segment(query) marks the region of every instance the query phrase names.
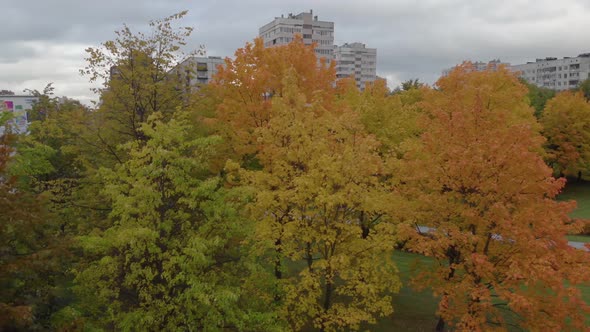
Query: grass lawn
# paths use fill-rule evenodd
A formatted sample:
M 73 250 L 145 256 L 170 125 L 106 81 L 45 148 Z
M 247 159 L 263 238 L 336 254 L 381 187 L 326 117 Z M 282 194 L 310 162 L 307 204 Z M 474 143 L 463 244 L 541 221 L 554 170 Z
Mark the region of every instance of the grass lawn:
M 403 287 L 398 294 L 393 294 L 394 313 L 388 317 L 380 319 L 376 325 L 370 325 L 362 326 L 361 330 L 381 332 L 390 331 L 433 331 L 436 325 L 437 321 L 435 314 L 437 303 L 437 299 L 432 296 L 431 291 L 427 290 L 420 292 L 414 290 L 407 284 L 413 275 L 412 266 L 416 260 L 420 260 L 424 262 L 432 262 L 431 259 L 418 255 L 404 252 L 396 251 L 393 256 L 398 268 L 403 283 Z M 590 182 L 580 182 L 570 181 L 566 187 L 563 193 L 559 195 L 558 200 L 576 200 L 578 203 L 578 208 L 572 213 L 572 217 L 579 218 L 586 218 L 590 219 Z M 590 242 L 590 236 L 570 235 L 568 237 L 569 241 Z M 590 304 L 590 285 L 580 286 L 585 301 Z
M 436 308 L 438 303 L 429 290 L 418 292 L 409 287 L 408 282 L 413 275 L 412 266 L 417 260 L 428 263 L 433 261 L 432 259 L 422 256 L 405 252 L 395 251 L 393 255 L 395 261 L 398 267 L 403 284 L 402 288 L 398 294 L 393 294 L 394 313 L 388 317 L 380 319 L 376 325 L 366 325 L 361 327 L 361 330 L 366 331 L 386 332 L 387 331 L 433 331 L 436 325 L 437 321 L 435 314 Z M 584 300 L 590 304 L 590 285 L 580 286 Z M 523 331 L 514 329 L 514 331 Z
M 569 241 L 579 242 L 588 243 L 590 242 L 590 236 L 582 235 L 568 235 L 567 237 Z
M 435 314 L 438 302 L 432 295 L 430 289 L 418 292 L 409 286 L 409 281 L 413 275 L 412 266 L 417 261 L 432 263 L 432 259 L 419 255 L 395 250 L 393 257 L 398 268 L 403 285 L 399 293 L 392 295 L 394 310 L 392 315 L 382 318 L 374 325 L 362 325 L 360 330 L 365 331 L 385 332 L 394 331 L 433 331 L 438 320 Z M 573 182 L 566 187 L 564 191 L 557 199 L 562 200 L 578 200 L 578 208 L 572 213 L 573 217 L 590 219 L 590 182 L 577 183 Z M 590 285 L 580 286 L 585 301 L 590 304 Z M 590 236 L 583 236 L 571 235 L 567 237 L 571 241 L 590 242 Z
M 410 288 L 408 283 L 412 276 L 412 266 L 416 260 L 432 262 L 432 260 L 423 256 L 399 251 L 395 251 L 393 256 L 399 271 L 403 286 L 398 294 L 392 294 L 393 302 L 394 312 L 391 316 L 383 318 L 375 325 L 367 326 L 360 330 L 366 330 L 382 332 L 389 331 L 433 331 L 438 321 L 435 313 L 438 302 L 432 295 L 430 290 L 418 292 Z
M 577 200 L 577 209 L 571 213 L 571 217 L 577 218 L 590 219 L 590 182 L 585 181 L 577 182 L 574 180 L 569 180 L 563 191 L 557 198 L 559 200 Z

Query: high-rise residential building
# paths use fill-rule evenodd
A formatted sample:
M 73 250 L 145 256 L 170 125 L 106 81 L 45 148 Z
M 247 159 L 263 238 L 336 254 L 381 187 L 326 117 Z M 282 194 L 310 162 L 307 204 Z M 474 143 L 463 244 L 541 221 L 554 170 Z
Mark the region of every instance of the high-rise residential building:
M 376 62 L 377 50 L 374 48 L 366 48 L 364 44 L 357 42 L 352 43 L 346 43 L 341 46 L 337 46 L 334 51 L 334 59 L 336 62 L 336 68 L 337 78 L 342 78 L 354 76 L 358 88 L 363 90 L 368 82 L 372 82 L 376 80 Z
M 472 63 L 474 71 L 482 71 L 489 70 L 496 71 L 500 66 L 504 66 L 509 69 L 510 65 L 511 64 L 502 62 L 498 59 L 494 59 L 486 63 L 486 62 L 477 61 Z M 449 75 L 449 74 L 456 66 L 455 67 L 444 69 L 442 72 L 442 76 L 445 77 Z
M 559 91 L 576 88 L 582 82 L 590 77 L 590 53 L 586 53 L 573 57 L 565 57 L 561 60 L 554 57 L 549 57 L 542 59 L 538 59 L 534 62 L 530 62 L 523 64 L 511 66 L 510 70 L 518 73 L 520 77 L 530 83 L 541 87 Z
M 192 57 L 188 58 L 175 67 L 172 71 L 178 75 L 181 75 L 187 86 L 196 87 L 203 84 L 207 84 L 211 82 L 212 78 L 217 72 L 217 66 L 226 64 L 225 63 L 223 58 L 216 56 L 211 56 L 207 57 Z
M 221 65 L 221 66 L 225 65 L 225 61 L 220 56 L 211 56 L 207 57 L 190 57 L 179 64 L 175 69 L 186 74 L 187 84 L 194 86 L 200 84 L 206 84 L 210 82 L 213 77 L 217 72 L 217 66 Z
M 315 51 L 318 58 L 324 58 L 328 64 L 332 59 L 334 48 L 334 22 L 320 21 L 317 16 L 313 16 L 313 10 L 309 12 L 303 12 L 297 15 L 290 14 L 277 17 L 272 21 L 259 28 L 259 36 L 263 39 L 265 47 L 270 47 L 284 45 L 290 43 L 294 38 L 295 34 L 300 34 L 305 44 L 309 45 L 316 43 Z

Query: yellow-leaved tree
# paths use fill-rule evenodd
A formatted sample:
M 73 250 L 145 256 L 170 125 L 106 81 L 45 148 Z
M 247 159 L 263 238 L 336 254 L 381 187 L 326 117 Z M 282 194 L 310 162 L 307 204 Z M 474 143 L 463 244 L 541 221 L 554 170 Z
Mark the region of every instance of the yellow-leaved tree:
M 417 120 L 421 114 L 419 102 L 422 100 L 423 88 L 414 88 L 391 95 L 384 81 L 380 80 L 368 85 L 363 91 L 357 90 L 354 80 L 344 79 L 339 81 L 338 91 L 339 101 L 351 108 L 360 114 L 362 122 L 370 133 L 374 134 L 379 140 L 381 144 L 380 149 L 384 155 L 392 153 L 396 157 L 401 156 L 407 148 L 404 143 L 410 139 L 416 139 L 421 131 L 417 124 Z
M 273 97 L 271 115 L 266 125 L 254 131 L 259 147 L 258 158 L 263 170 L 242 170 L 240 174 L 243 181 L 256 190 L 255 201 L 251 209 L 252 215 L 258 221 L 253 239 L 257 242 L 258 254 L 270 257 L 277 283 L 275 298 L 282 306 L 283 317 L 294 331 L 314 327 L 326 331 L 346 329 L 358 329 L 362 322 L 374 323 L 377 317 L 390 314 L 393 310 L 390 293 L 399 290 L 400 283 L 395 267 L 390 259 L 393 242 L 393 225 L 384 218 L 385 210 L 391 203 L 392 195 L 381 181 L 385 169 L 378 153 L 379 144 L 373 135 L 367 134 L 357 113 L 345 107 L 332 110 L 325 108 L 321 94 L 310 100 L 296 83 L 301 79 L 294 67 L 284 74 L 282 95 Z
M 559 94 L 548 102 L 540 122 L 543 124 L 543 134 L 547 138 L 546 149 L 548 153 L 548 162 L 557 174 L 566 175 L 577 175 L 580 180 L 582 176 L 582 172 L 587 171 L 590 164 L 590 103 L 585 98 L 582 92 L 573 93 L 575 92 L 566 91 Z

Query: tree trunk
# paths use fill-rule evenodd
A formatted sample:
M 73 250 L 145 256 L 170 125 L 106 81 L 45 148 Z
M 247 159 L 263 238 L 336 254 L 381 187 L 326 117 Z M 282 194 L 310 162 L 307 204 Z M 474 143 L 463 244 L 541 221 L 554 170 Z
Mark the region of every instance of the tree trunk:
M 324 310 L 324 312 L 326 312 L 330 309 L 331 305 L 331 298 L 333 290 L 333 286 L 331 281 L 327 280 L 326 279 L 325 293 L 324 306 L 323 304 Z M 326 328 L 325 323 L 326 322 L 322 322 L 321 330 L 319 331 L 324 332 Z
M 441 317 L 439 317 L 439 319 L 435 329 L 436 332 L 440 332 L 444 331 L 445 323 L 443 318 Z
M 281 256 L 281 251 L 282 253 L 281 246 L 281 240 L 280 238 L 275 241 L 276 254 L 275 263 L 275 275 L 276 279 L 282 279 L 282 275 Z
M 311 248 L 311 244 L 312 243 L 308 242 L 306 244 L 306 256 L 308 268 L 310 271 L 311 273 L 312 269 L 313 259 Z
M 325 291 L 326 291 L 325 295 L 324 304 L 324 311 L 328 311 L 330 309 L 331 305 L 331 298 L 333 290 L 333 287 L 332 282 L 328 281 L 326 281 L 326 286 Z

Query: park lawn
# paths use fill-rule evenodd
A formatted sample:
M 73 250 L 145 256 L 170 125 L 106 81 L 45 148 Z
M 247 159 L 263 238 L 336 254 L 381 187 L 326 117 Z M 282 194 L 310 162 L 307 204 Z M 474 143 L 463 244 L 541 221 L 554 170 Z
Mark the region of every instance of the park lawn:
M 376 325 L 368 325 L 362 326 L 361 330 L 365 330 L 378 332 L 395 331 L 433 331 L 437 322 L 437 318 L 435 314 L 438 301 L 432 294 L 430 290 L 416 291 L 409 286 L 408 282 L 414 274 L 412 267 L 418 260 L 432 265 L 433 259 L 416 254 L 399 251 L 394 251 L 393 258 L 397 265 L 403 284 L 402 288 L 398 294 L 392 294 L 393 299 L 394 313 L 387 317 L 381 318 Z M 583 285 L 579 287 L 582 293 L 583 299 L 590 304 L 590 285 Z
M 563 191 L 557 198 L 557 199 L 562 201 L 573 200 L 577 201 L 577 208 L 570 215 L 574 218 L 590 219 L 590 182 L 584 181 L 577 182 L 574 180 L 569 180 L 565 187 Z
M 398 294 L 392 294 L 394 311 L 392 315 L 380 319 L 376 325 L 365 326 L 360 330 L 367 330 L 379 332 L 394 331 L 433 331 L 436 325 L 438 320 L 435 313 L 438 303 L 437 299 L 433 296 L 431 290 L 416 291 L 409 286 L 409 281 L 413 275 L 412 266 L 418 260 L 432 263 L 433 259 L 416 254 L 399 251 L 394 251 L 393 258 L 399 271 L 400 277 L 403 284 Z
M 568 240 L 570 241 L 586 243 L 590 243 L 590 236 L 584 235 L 567 235 Z

